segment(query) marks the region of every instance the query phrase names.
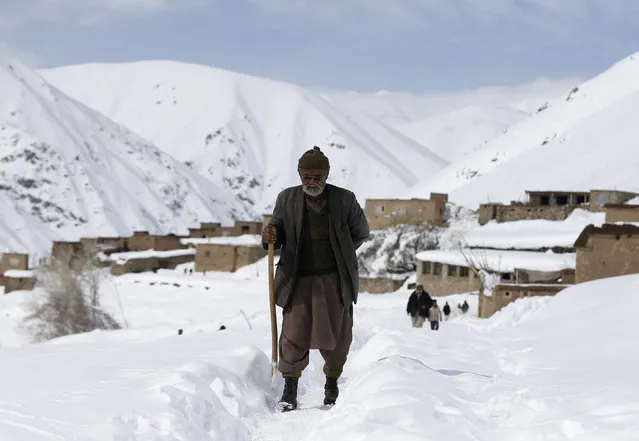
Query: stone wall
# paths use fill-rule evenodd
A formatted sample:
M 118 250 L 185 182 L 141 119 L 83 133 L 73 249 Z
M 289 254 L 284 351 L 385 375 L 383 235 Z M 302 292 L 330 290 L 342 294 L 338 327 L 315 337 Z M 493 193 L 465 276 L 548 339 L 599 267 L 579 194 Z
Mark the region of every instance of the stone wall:
M 530 205 L 521 205 L 495 206 L 495 216 L 498 223 L 522 220 L 535 220 L 540 219 L 544 220 L 561 221 L 567 218 L 577 206 L 555 205 L 556 206 Z
M 497 285 L 493 288 L 491 296 L 486 296 L 480 291 L 478 311 L 479 318 L 488 318 L 509 304 L 521 298 L 537 296 L 553 296 L 564 289 L 571 286 L 570 284 L 502 284 Z
M 359 276 L 359 292 L 367 292 L 372 294 L 391 293 L 396 291 L 401 288 L 406 279 L 394 279 L 383 277 L 365 277 Z

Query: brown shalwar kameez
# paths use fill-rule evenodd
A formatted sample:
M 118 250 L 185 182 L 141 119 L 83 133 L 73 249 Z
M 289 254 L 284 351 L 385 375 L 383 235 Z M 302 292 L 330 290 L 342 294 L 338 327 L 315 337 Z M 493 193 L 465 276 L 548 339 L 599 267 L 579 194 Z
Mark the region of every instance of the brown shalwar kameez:
M 300 251 L 300 264 L 290 303 L 283 309 L 283 321 L 279 344 L 280 359 L 278 369 L 286 376 L 300 376 L 303 369 L 309 364 L 309 349 L 319 349 L 325 362 L 324 371 L 326 375 L 336 378 L 340 376 L 348 354 L 352 340 L 352 312 L 350 306 L 345 308 L 340 289 L 340 279 L 335 258 L 329 238 L 329 224 L 326 195 L 316 198 L 305 197 L 303 241 Z

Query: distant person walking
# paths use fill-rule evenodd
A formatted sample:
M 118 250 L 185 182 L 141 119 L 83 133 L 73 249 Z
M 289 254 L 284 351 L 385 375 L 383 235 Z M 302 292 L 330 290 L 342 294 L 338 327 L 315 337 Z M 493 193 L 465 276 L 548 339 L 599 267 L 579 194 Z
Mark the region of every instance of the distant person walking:
M 432 304 L 428 311 L 428 318 L 430 325 L 431 330 L 439 330 L 439 324 L 442 319 L 442 312 L 438 305 L 436 300 L 432 300 Z
M 443 308 L 443 310 L 445 321 L 448 321 L 451 311 L 450 305 L 446 302 Z
M 423 285 L 419 284 L 410 296 L 406 307 L 406 311 L 409 316 L 411 316 L 411 322 L 413 327 L 418 328 L 422 327 L 428 314 L 428 311 L 432 303 L 432 300 L 429 294 L 423 289 Z

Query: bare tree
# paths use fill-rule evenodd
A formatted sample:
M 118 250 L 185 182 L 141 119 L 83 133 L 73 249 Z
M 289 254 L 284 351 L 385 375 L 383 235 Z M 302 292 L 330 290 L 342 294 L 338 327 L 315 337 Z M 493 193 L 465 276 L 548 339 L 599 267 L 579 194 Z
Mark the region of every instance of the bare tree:
M 87 332 L 97 329 L 120 329 L 120 324 L 101 308 L 100 299 L 100 288 L 104 275 L 103 271 L 99 266 L 97 258 L 98 254 L 96 247 L 90 245 L 85 247 L 79 255 L 71 255 L 61 256 L 44 263 L 37 271 L 39 280 L 43 285 L 47 294 L 44 298 L 33 303 L 29 314 L 24 321 L 34 341 L 38 342 L 73 334 Z
M 495 285 L 499 283 L 500 279 L 500 274 L 495 272 L 495 266 L 491 265 L 485 252 L 467 248 L 461 245 L 457 251 L 461 254 L 470 270 L 476 275 L 480 282 L 481 286 L 481 292 L 486 295 L 490 295 Z M 501 256 L 497 263 L 496 267 L 499 268 L 501 263 Z

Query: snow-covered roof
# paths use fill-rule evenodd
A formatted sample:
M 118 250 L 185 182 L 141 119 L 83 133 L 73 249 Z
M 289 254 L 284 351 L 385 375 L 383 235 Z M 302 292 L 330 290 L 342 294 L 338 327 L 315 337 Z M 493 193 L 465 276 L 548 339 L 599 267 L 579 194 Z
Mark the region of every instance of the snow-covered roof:
M 114 261 L 119 263 L 137 259 L 150 258 L 163 258 L 190 255 L 194 255 L 197 250 L 190 248 L 188 249 L 183 249 L 163 251 L 150 250 L 115 253 L 108 256 L 101 254 L 100 255 L 101 260 Z
M 576 240 L 587 225 L 601 225 L 605 223 L 605 212 L 595 213 L 580 209 L 576 209 L 565 221 L 535 220 L 524 220 L 500 223 L 492 222 L 466 233 L 465 238 L 467 247 L 509 249 L 533 249 L 559 247 L 572 248 Z
M 246 235 L 234 236 L 225 236 L 205 238 L 185 238 L 180 241 L 184 244 L 195 244 L 193 245 L 206 244 L 228 245 L 237 246 L 262 246 L 262 240 L 261 235 L 245 234 Z
M 431 250 L 417 253 L 416 260 L 441 263 L 450 265 L 470 267 L 472 262 L 477 267 L 487 266 L 487 271 L 500 272 L 513 272 L 517 269 L 536 271 L 558 271 L 566 269 L 574 269 L 576 265 L 576 253 L 570 253 L 555 254 L 547 252 L 521 251 L 508 251 L 484 249 L 466 249 L 462 250 Z
M 4 272 L 4 277 L 11 278 L 35 278 L 34 272 L 31 270 L 8 270 Z

